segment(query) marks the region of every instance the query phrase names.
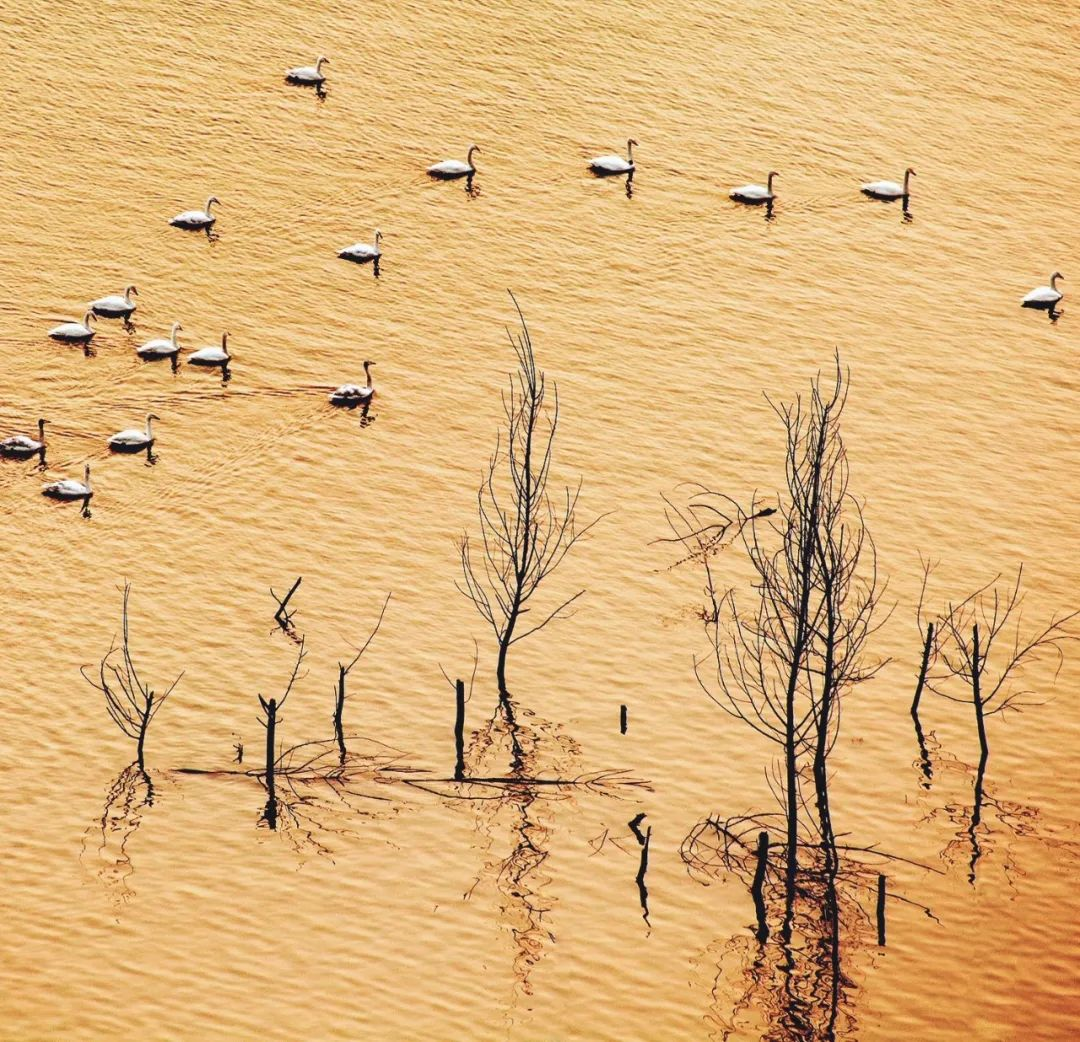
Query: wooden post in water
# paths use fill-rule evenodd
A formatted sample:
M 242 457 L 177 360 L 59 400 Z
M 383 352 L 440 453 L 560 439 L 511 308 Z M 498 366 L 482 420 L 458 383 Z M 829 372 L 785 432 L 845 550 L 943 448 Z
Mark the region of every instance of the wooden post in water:
M 335 737 L 339 750 L 339 760 L 341 765 L 345 765 L 346 751 L 343 732 L 343 711 L 345 698 L 346 668 L 339 663 L 339 678 L 333 720 Z
M 628 723 L 628 706 L 624 704 L 620 706 L 620 733 L 624 735 L 627 733 Z
M 767 831 L 761 831 L 758 838 L 757 861 L 751 892 L 755 907 L 757 922 L 756 936 L 759 942 L 763 943 L 768 939 L 769 933 L 767 918 L 767 908 L 763 893 L 763 889 L 768 862 L 769 836 Z
M 275 743 L 276 717 L 278 704 L 274 697 L 264 704 L 267 719 L 266 726 L 267 737 L 266 744 L 266 762 L 265 781 L 268 797 L 265 815 L 268 824 L 271 829 L 276 829 L 276 809 L 275 772 Z
M 457 679 L 455 687 L 456 709 L 454 732 L 456 762 L 455 763 L 454 780 L 459 781 L 465 780 L 464 743 L 465 709 L 465 686 L 463 680 Z
M 886 925 L 885 912 L 886 890 L 886 876 L 879 873 L 877 887 L 877 942 L 879 946 L 886 946 Z

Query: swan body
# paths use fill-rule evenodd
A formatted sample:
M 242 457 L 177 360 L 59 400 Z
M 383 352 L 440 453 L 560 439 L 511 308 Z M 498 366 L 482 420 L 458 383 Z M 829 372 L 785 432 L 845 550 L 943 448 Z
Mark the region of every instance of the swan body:
M 905 170 L 903 183 L 885 180 L 866 183 L 861 186 L 861 190 L 865 195 L 882 200 L 907 199 L 910 194 L 910 177 L 915 175 L 915 171 L 910 167 Z
M 204 210 L 191 210 L 180 213 L 169 221 L 170 225 L 190 230 L 195 230 L 209 228 L 214 224 L 216 218 L 211 212 L 211 205 L 220 203 L 216 196 L 209 196 Z
M 318 85 L 325 82 L 325 77 L 321 71 L 322 66 L 329 63 L 329 59 L 324 56 L 319 56 L 313 66 L 296 67 L 287 70 L 285 76 L 286 80 L 295 84 L 308 85 Z
M 206 367 L 222 367 L 227 366 L 232 357 L 228 351 L 227 344 L 228 332 L 222 334 L 221 347 L 209 346 L 197 350 L 188 356 L 187 360 L 188 364 Z
M 342 385 L 334 390 L 329 397 L 330 404 L 342 406 L 355 406 L 363 403 L 373 398 L 374 390 L 370 369 L 375 363 L 371 361 L 364 361 L 364 367 L 366 378 L 366 384 L 362 386 L 351 384 Z
M 427 173 L 431 176 L 438 179 L 453 179 L 474 174 L 473 155 L 480 149 L 474 143 L 468 150 L 466 161 L 448 159 L 437 163 L 427 168 Z
M 176 357 L 180 350 L 177 338 L 177 332 L 183 328 L 179 322 L 174 322 L 172 326 L 170 336 L 166 338 L 156 338 L 149 341 L 136 348 L 136 352 L 141 358 L 152 359 Z
M 756 184 L 748 184 L 732 189 L 729 194 L 730 199 L 745 203 L 752 204 L 774 201 L 775 197 L 772 188 L 773 179 L 778 176 L 776 171 L 770 171 L 767 180 L 767 186 Z
M 152 430 L 152 421 L 159 419 L 156 415 L 151 414 L 147 415 L 145 431 L 135 428 L 123 430 L 115 434 L 108 440 L 108 444 L 111 449 L 120 451 L 147 448 L 153 445 L 155 439 Z
M 1021 305 L 1025 307 L 1040 308 L 1051 308 L 1062 299 L 1063 295 L 1057 288 L 1057 281 L 1064 278 L 1059 271 L 1051 275 L 1049 286 L 1039 286 L 1032 290 L 1022 298 Z
M 632 147 L 637 144 L 636 140 L 628 138 L 627 145 L 627 158 L 612 154 L 600 156 L 591 160 L 589 164 L 590 170 L 599 175 L 604 175 L 630 173 L 636 169 L 632 154 Z
M 374 244 L 357 243 L 340 250 L 337 257 L 359 263 L 366 263 L 381 257 L 381 232 L 377 228 L 374 233 Z
M 92 311 L 87 311 L 81 322 L 72 321 L 60 324 L 50 330 L 48 334 L 50 338 L 58 340 L 76 342 L 85 342 L 91 340 L 94 336 L 96 331 L 91 324 L 94 317 Z
M 67 478 L 45 485 L 42 490 L 42 494 L 51 498 L 62 500 L 89 499 L 93 494 L 90 478 L 90 465 L 86 464 L 84 474 L 84 480 L 81 482 L 75 479 Z
M 38 425 L 38 436 L 36 440 L 24 434 L 19 434 L 0 440 L 0 455 L 5 456 L 19 457 L 32 455 L 41 451 L 45 444 L 44 429 L 46 421 L 39 418 Z
M 135 285 L 130 285 L 125 288 L 123 295 L 109 295 L 90 302 L 89 308 L 97 315 L 105 317 L 127 317 L 137 308 L 131 297 L 138 294 Z

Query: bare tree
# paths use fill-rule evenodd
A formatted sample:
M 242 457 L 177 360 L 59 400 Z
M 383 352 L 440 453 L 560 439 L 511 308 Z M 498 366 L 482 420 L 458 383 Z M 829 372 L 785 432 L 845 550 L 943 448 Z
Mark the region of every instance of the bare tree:
M 1048 624 L 1025 635 L 1022 623 L 1022 566 L 1018 568 L 1014 583 L 1000 586 L 998 577 L 958 603 L 950 603 L 938 620 L 942 640 L 939 656 L 944 668 L 927 682 L 937 695 L 973 706 L 980 751 L 970 829 L 975 861 L 977 851 L 975 831 L 980 823 L 989 748 L 985 719 L 1041 704 L 1020 682 L 1026 668 L 1047 657 L 1055 658 L 1060 671 L 1065 643 L 1078 637 L 1071 627 L 1079 612 L 1053 616 Z M 953 693 L 946 682 L 954 678 L 968 689 L 962 695 Z
M 496 677 L 501 708 L 511 734 L 515 767 L 521 760 L 521 751 L 515 728 L 515 709 L 508 683 L 508 661 L 511 648 L 558 618 L 568 616 L 570 607 L 585 591 L 581 590 L 534 617 L 534 598 L 574 545 L 601 519 L 579 526 L 576 512 L 582 483 L 555 491 L 549 486 L 559 417 L 558 392 L 553 383 L 549 400 L 545 373 L 537 367 L 531 337 L 519 305 L 511 292 L 521 332 L 506 330 L 519 365 L 502 397 L 506 428 L 499 435 L 479 488 L 477 498 L 479 538 L 465 534 L 459 544 L 463 578 L 457 585 L 491 628 L 498 645 Z
M 344 766 L 347 756 L 343 726 L 343 714 L 346 697 L 346 681 L 349 674 L 358 663 L 380 630 L 391 596 L 389 592 L 384 601 L 375 625 L 363 645 L 356 651 L 356 655 L 347 663 L 338 663 L 338 682 L 335 694 L 335 707 L 333 717 L 334 733 L 339 752 L 339 763 Z
M 873 675 L 881 665 L 866 662 L 866 641 L 880 624 L 874 617 L 881 595 L 873 543 L 865 527 L 861 505 L 848 491 L 848 466 L 839 424 L 846 398 L 845 374 L 837 357 L 833 381 L 814 380 L 809 395 L 773 407 L 785 430 L 785 486 L 776 508 L 742 507 L 730 497 L 697 485 L 686 508 L 667 501 L 667 518 L 676 538 L 687 550 L 684 561 L 695 561 L 704 568 L 706 602 L 700 614 L 711 646 L 709 654 L 695 662 L 695 674 L 704 691 L 726 712 L 781 748 L 781 765 L 773 786 L 784 812 L 785 891 L 792 901 L 799 869 L 799 846 L 816 833 L 816 845 L 828 861 L 836 856 L 828 793 L 828 758 L 838 734 L 842 694 Z M 751 567 L 752 607 L 747 611 L 733 588 L 724 589 L 717 578 L 716 555 L 731 546 L 741 547 Z M 805 768 L 811 769 L 817 817 L 812 830 L 801 815 L 806 805 L 801 789 Z M 790 932 L 791 907 L 784 926 Z
M 122 635 L 119 647 L 114 639 L 108 651 L 97 666 L 96 677 L 84 666 L 79 669 L 84 678 L 96 689 L 104 695 L 106 707 L 110 717 L 122 733 L 136 742 L 136 763 L 140 772 L 145 774 L 145 743 L 150 724 L 183 676 L 182 671 L 160 695 L 140 676 L 131 652 L 129 621 L 129 603 L 131 584 L 125 581 L 122 591 Z
M 273 697 L 265 700 L 260 692 L 258 699 L 266 719 L 260 718 L 259 722 L 266 729 L 266 748 L 264 782 L 267 793 L 267 803 L 262 817 L 271 829 L 277 828 L 278 805 L 276 791 L 276 771 L 279 759 L 276 740 L 276 728 L 280 719 L 279 715 L 298 677 L 301 666 L 305 656 L 305 638 L 299 637 L 297 658 L 283 694 L 280 699 Z

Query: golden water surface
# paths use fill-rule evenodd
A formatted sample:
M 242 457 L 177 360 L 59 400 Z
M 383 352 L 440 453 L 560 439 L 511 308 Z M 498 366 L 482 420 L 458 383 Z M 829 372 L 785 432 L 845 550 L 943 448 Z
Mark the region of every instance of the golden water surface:
M 0 435 L 50 420 L 47 471 L 9 460 L 0 469 L 0 806 L 0 1036 L 5 1040 L 675 1040 L 761 1037 L 753 1016 L 732 1013 L 747 984 L 729 957 L 754 918 L 742 884 L 691 877 L 678 849 L 700 818 L 770 809 L 769 748 L 707 701 L 693 680 L 700 577 L 663 544 L 662 493 L 695 479 L 745 498 L 782 480 L 783 434 L 763 395 L 790 400 L 839 349 L 852 374 L 844 435 L 895 612 L 873 645 L 891 663 L 849 702 L 834 760 L 834 818 L 850 845 L 880 846 L 917 864 L 890 864 L 889 946 L 850 950 L 844 1036 L 872 1040 L 1073 1039 L 1080 910 L 1075 883 L 1079 659 L 1029 675 L 1042 706 L 990 724 L 995 798 L 974 883 L 961 839 L 978 749 L 969 709 L 930 697 L 922 712 L 936 758 L 933 785 L 921 785 L 908 707 L 920 649 L 914 617 L 922 554 L 939 560 L 933 598 L 958 595 L 1024 562 L 1031 625 L 1078 603 L 1076 318 L 1020 310 L 1019 298 L 1055 270 L 1080 281 L 1080 150 L 1074 3 L 757 2 L 332 3 L 7 0 L 1 11 Z M 582 515 L 611 512 L 552 579 L 552 598 L 586 588 L 578 613 L 515 648 L 513 690 L 573 774 L 612 769 L 647 783 L 525 805 L 526 821 L 389 776 L 340 806 L 313 806 L 308 832 L 261 827 L 262 791 L 253 777 L 179 774 L 178 768 L 228 769 L 237 740 L 259 759 L 258 695 L 280 694 L 296 649 L 273 625 L 271 594 L 304 577 L 293 603 L 310 652 L 280 728 L 287 745 L 327 735 L 337 663 L 366 635 L 391 590 L 385 625 L 350 680 L 347 727 L 400 765 L 443 778 L 452 768 L 453 695 L 441 673 L 468 676 L 481 643 L 468 723 L 479 727 L 495 707 L 491 635 L 456 589 L 458 537 L 475 523 L 475 488 L 501 418 L 500 392 L 514 360 L 502 329 L 514 317 L 506 288 L 515 290 L 562 405 L 556 476 L 584 480 Z M 136 654 L 154 684 L 186 671 L 149 734 L 153 804 L 106 802 L 133 753 L 78 670 L 108 650 L 128 578 Z M 102 320 L 93 355 L 48 340 L 47 329 L 131 281 L 139 287 L 135 332 Z M 176 321 L 189 348 L 232 337 L 233 375 L 138 361 L 132 348 Z M 329 388 L 362 378 L 362 361 L 374 359 L 377 395 L 367 422 L 326 404 Z M 40 496 L 42 481 L 80 473 L 93 463 L 93 517 Z M 158 414 L 157 462 L 108 454 L 106 437 Z M 860 197 L 859 182 L 901 175 L 917 169 L 910 213 Z M 479 144 L 474 190 L 425 178 L 425 166 Z M 588 157 L 622 149 L 638 140 L 633 188 L 587 174 Z M 779 170 L 774 218 L 728 201 L 728 187 L 764 177 Z M 217 241 L 168 227 L 169 216 L 220 196 Z M 652 828 L 647 923 L 637 899 L 638 846 L 626 823 L 641 811 Z M 329 55 L 327 97 L 283 84 L 283 69 Z M 383 230 L 381 277 L 334 254 Z

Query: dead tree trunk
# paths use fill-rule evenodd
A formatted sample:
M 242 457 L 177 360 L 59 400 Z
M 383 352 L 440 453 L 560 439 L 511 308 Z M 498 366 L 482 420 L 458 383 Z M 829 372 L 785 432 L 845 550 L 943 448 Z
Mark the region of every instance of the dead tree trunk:
M 463 680 L 457 679 L 455 687 L 456 715 L 454 728 L 455 750 L 455 764 L 454 777 L 455 781 L 462 781 L 465 777 L 464 742 L 465 716 L 465 686 Z
M 751 893 L 754 903 L 757 922 L 756 938 L 761 943 L 765 943 L 769 936 L 769 930 L 767 916 L 767 907 L 764 895 L 764 885 L 767 871 L 769 846 L 769 835 L 767 831 L 760 831 L 758 840 L 755 872 L 751 888 Z
M 266 730 L 266 751 L 264 781 L 268 797 L 264 815 L 270 829 L 276 829 L 277 821 L 277 807 L 275 777 L 276 757 L 276 730 L 278 703 L 275 697 L 263 702 L 263 706 L 266 716 L 265 726 Z

